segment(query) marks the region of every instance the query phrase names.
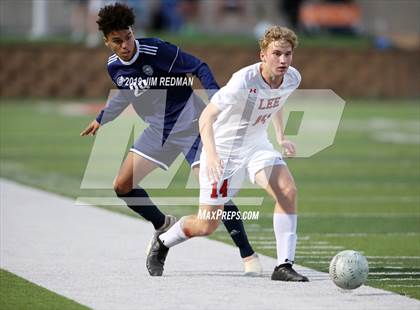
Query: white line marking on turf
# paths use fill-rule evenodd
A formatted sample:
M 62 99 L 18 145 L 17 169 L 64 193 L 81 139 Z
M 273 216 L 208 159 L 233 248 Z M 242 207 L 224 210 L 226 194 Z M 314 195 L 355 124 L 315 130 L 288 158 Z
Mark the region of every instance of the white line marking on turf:
M 405 219 L 414 217 L 418 217 L 420 215 L 417 213 L 385 213 L 381 212 L 371 213 L 364 213 L 350 212 L 352 213 L 344 212 L 329 213 L 319 212 L 304 212 L 299 214 L 299 218 L 306 218 L 327 219 L 332 218 L 336 219 L 349 218 L 355 218 L 360 219 L 358 218 L 368 219 L 373 218 L 396 219 Z M 272 218 L 272 214 L 266 213 L 262 214 L 266 218 Z M 389 199 L 385 199 L 385 201 L 389 202 Z M 341 196 L 340 201 L 344 200 Z M 363 197 L 363 201 L 367 200 Z M 347 198 L 344 199 L 348 202 Z M 419 200 L 415 201 L 419 203 Z
M 329 253 L 334 254 L 338 252 L 334 251 L 326 251 L 328 250 L 322 251 L 300 251 L 299 249 L 295 252 L 300 255 L 304 255 L 309 254 L 307 255 L 318 254 L 327 254 Z
M 258 248 L 263 249 L 274 249 L 277 247 L 274 245 L 261 245 L 263 246 L 258 246 Z
M 368 261 L 369 265 L 369 266 L 380 265 L 373 268 L 392 269 L 407 269 L 411 267 L 403 266 L 402 267 L 403 264 L 401 262 L 399 266 L 394 266 L 386 267 L 382 266 L 383 264 L 383 262 Z M 296 256 L 299 258 L 305 260 L 301 263 L 310 264 L 317 264 L 321 265 L 330 264 L 331 260 L 307 260 L 306 257 Z M 394 264 L 398 264 L 398 262 L 391 262 Z M 323 257 L 321 258 L 325 258 L 327 257 Z
M 377 259 L 384 259 L 388 260 L 392 259 L 399 260 L 406 260 L 417 259 L 419 258 L 413 257 L 408 257 L 400 256 L 402 257 L 394 256 L 388 256 L 384 257 L 376 256 L 375 257 L 367 256 L 367 257 L 370 263 L 372 258 L 373 260 L 373 261 Z M 298 256 L 300 256 L 306 258 L 315 258 L 313 259 L 322 258 L 328 258 L 332 256 L 328 255 L 302 255 L 302 254 Z M 400 262 L 393 261 L 392 263 L 394 264 L 398 264 Z M 377 262 L 383 264 L 384 262 L 380 261 L 382 262 Z M 312 251 L 311 253 L 313 253 Z
M 420 272 L 371 272 L 368 274 L 375 275 L 420 275 Z
M 395 232 L 393 233 L 326 233 L 318 234 L 323 236 L 324 237 L 364 237 L 377 235 L 378 236 L 418 236 L 420 233 L 416 232 Z
M 303 243 L 316 244 L 329 244 L 329 242 L 327 241 L 314 241 L 310 240 L 310 236 L 299 236 L 298 238 L 298 242 L 299 244 Z M 269 235 L 271 236 L 250 236 L 250 240 L 252 241 L 259 240 L 266 240 L 274 238 L 274 234 Z M 248 231 L 249 226 L 254 226 L 258 224 L 249 224 L 251 225 L 247 225 L 246 228 Z
M 301 240 L 300 236 L 298 239 L 298 243 L 301 244 L 307 244 L 312 245 L 310 244 L 317 245 L 326 245 L 330 244 L 329 242 L 325 241 L 317 241 L 305 240 Z
M 338 201 L 342 204 L 343 202 L 348 203 L 363 202 L 367 201 L 365 196 L 356 197 L 352 196 L 330 197 L 322 196 L 324 197 L 309 197 L 300 199 L 302 203 L 304 202 L 308 203 L 313 202 L 334 202 Z M 414 196 L 369 196 L 369 201 L 374 202 L 406 202 L 408 203 L 413 202 L 417 202 L 419 201 L 418 197 Z M 346 213 L 352 215 L 355 214 L 365 215 L 364 214 L 370 215 L 377 214 L 386 216 L 386 214 L 382 213 Z M 335 215 L 340 216 L 345 213 L 341 213 L 335 214 L 330 212 L 329 215 Z M 313 215 L 317 214 L 322 216 L 325 213 L 312 213 Z M 300 215 L 307 214 L 311 214 L 309 213 L 303 213 Z M 391 213 L 390 216 L 394 215 L 394 213 Z
M 252 244 L 261 245 L 275 245 L 276 243 L 276 241 L 255 241 L 251 243 L 254 243 Z
M 371 281 L 381 281 L 379 282 L 386 281 L 420 281 L 420 279 L 418 278 L 379 278 L 381 279 L 372 278 L 372 279 L 368 277 L 368 280 Z
M 384 259 L 420 259 L 420 256 L 367 256 L 367 258 Z
M 400 266 L 385 266 L 380 268 L 385 269 L 404 269 L 411 268 L 415 268 L 417 267 L 409 266 L 402 267 Z M 379 263 L 383 264 L 385 262 L 376 262 Z M 396 262 L 392 262 L 393 264 Z M 378 268 L 380 267 L 375 267 Z
M 344 249 L 344 247 L 340 246 L 318 245 L 305 245 L 299 246 L 298 244 L 298 248 L 303 249 Z

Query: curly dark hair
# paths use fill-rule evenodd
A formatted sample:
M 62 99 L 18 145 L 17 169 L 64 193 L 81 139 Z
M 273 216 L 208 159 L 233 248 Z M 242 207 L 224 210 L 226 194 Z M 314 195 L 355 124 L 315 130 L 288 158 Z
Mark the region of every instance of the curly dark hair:
M 110 32 L 115 31 L 123 30 L 127 29 L 135 23 L 135 16 L 132 8 L 129 8 L 127 5 L 119 3 L 114 4 L 105 6 L 101 8 L 98 15 L 99 19 L 95 22 L 99 25 L 99 30 L 103 32 L 105 38 Z

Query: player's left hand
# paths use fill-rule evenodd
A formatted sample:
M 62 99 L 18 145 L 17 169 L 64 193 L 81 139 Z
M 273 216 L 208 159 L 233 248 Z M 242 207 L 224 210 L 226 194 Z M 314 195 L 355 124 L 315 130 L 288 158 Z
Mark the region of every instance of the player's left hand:
M 80 133 L 80 136 L 83 136 L 90 135 L 94 136 L 100 127 L 101 125 L 95 120 L 94 120 Z
M 296 148 L 293 142 L 292 142 L 288 140 L 284 140 L 278 143 L 282 146 L 283 149 L 283 152 L 284 156 L 289 157 L 294 157 L 296 154 Z

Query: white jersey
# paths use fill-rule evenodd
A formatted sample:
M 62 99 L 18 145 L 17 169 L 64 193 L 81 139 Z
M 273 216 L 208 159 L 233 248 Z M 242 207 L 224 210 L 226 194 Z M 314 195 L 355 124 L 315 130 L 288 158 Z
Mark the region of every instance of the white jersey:
M 221 112 L 213 126 L 216 147 L 219 157 L 240 162 L 245 155 L 255 151 L 261 143 L 268 143 L 267 128 L 272 116 L 281 109 L 289 95 L 299 86 L 301 79 L 299 72 L 294 67 L 289 67 L 279 88 L 273 90 L 263 79 L 260 70 L 261 62 L 249 66 L 242 69 L 233 74 L 229 82 L 216 93 L 211 100 L 212 104 L 216 105 Z

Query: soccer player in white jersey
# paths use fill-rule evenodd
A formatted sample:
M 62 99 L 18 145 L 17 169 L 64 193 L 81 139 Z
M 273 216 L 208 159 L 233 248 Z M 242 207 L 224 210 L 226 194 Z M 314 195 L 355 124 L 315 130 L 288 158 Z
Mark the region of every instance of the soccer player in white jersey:
M 236 194 L 246 174 L 253 183 L 256 183 L 275 199 L 273 222 L 277 248 L 277 264 L 272 275 L 271 280 L 307 282 L 308 278 L 296 272 L 293 268 L 297 236 L 296 231 L 297 222 L 296 187 L 294 180 L 280 153 L 274 149 L 267 137 L 267 128 L 271 118 L 273 121 L 278 143 L 282 146 L 286 155 L 292 157 L 295 153 L 295 145 L 284 138 L 282 122 L 282 106 L 290 94 L 299 86 L 301 79 L 299 72 L 291 66 L 293 52 L 297 44 L 297 37 L 293 31 L 284 27 L 274 26 L 267 30 L 260 42 L 260 62 L 242 69 L 235 73 L 226 85 L 216 93 L 200 117 L 200 131 L 203 143 L 203 150 L 200 160 L 200 214 L 210 213 L 223 208 L 224 204 Z M 172 228 L 160 236 L 154 244 L 148 258 L 151 263 L 163 269 L 164 262 L 169 248 L 192 237 L 210 235 L 218 226 L 221 220 L 195 215 L 182 217 Z

